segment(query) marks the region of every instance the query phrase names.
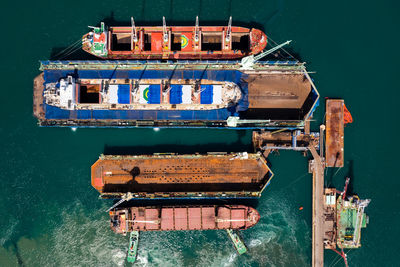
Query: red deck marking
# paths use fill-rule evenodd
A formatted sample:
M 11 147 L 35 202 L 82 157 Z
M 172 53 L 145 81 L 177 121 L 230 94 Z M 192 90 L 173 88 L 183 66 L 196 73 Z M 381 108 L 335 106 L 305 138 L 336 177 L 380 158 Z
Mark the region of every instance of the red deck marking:
M 162 41 L 163 43 L 162 34 L 161 32 L 155 32 L 151 34 L 151 48 L 152 52 L 154 52 L 161 53 L 162 51 Z

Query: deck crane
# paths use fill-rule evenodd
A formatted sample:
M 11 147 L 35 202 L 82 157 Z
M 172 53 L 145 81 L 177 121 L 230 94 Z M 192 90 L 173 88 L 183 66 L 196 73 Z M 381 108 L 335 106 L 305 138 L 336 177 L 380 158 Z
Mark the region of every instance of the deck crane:
M 331 250 L 332 250 L 336 253 L 343 258 L 344 262 L 346 267 L 348 267 L 347 255 L 344 251 L 343 247 L 342 247 L 340 252 L 334 248 L 331 248 Z M 344 188 L 342 193 L 341 194 L 341 195 L 343 202 L 346 196 L 347 191 L 350 180 L 350 179 L 348 176 L 346 179 Z M 340 221 L 340 213 L 338 213 L 338 221 Z
M 225 40 L 227 41 L 225 42 L 230 42 L 231 36 L 232 16 L 230 16 L 228 24 L 228 26 Z
M 134 198 L 134 195 L 130 192 L 127 193 L 121 196 L 121 199 L 116 203 L 108 209 L 105 211 L 108 212 L 113 209 L 117 207 L 121 204 L 126 201 L 129 201 Z
M 163 15 L 163 39 L 164 43 L 167 43 L 169 38 L 167 30 L 165 17 Z
M 253 66 L 255 63 L 257 61 L 269 54 L 270 54 L 288 44 L 292 41 L 290 40 L 289 40 L 285 42 L 272 48 L 257 55 L 256 56 L 252 55 L 245 57 L 242 59 L 240 65 L 241 65 L 240 69 L 249 69 L 249 70 L 253 69 Z
M 348 186 L 350 179 L 351 178 L 347 177 L 345 183 L 344 190 L 341 194 L 342 196 L 342 200 L 344 200 L 346 196 Z
M 194 39 L 196 43 L 199 42 L 199 25 L 198 16 L 196 16 L 195 30 L 195 34 Z
M 137 37 L 137 33 L 134 20 L 132 16 L 131 18 L 132 32 L 132 36 L 133 42 L 137 43 L 136 42 L 138 41 Z

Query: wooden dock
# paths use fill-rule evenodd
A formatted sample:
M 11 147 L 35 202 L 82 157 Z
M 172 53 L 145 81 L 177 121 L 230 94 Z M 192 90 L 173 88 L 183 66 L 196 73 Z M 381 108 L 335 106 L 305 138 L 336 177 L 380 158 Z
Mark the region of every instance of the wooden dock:
M 344 99 L 328 99 L 326 102 L 326 152 L 325 156 L 326 160 L 326 167 L 344 167 Z

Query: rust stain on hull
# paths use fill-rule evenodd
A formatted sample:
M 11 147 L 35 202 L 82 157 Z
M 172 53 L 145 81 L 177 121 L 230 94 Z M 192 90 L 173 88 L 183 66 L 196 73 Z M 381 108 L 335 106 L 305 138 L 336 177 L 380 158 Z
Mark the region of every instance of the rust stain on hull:
M 249 109 L 255 108 L 296 109 L 300 109 L 306 100 L 312 89 L 310 81 L 302 74 L 252 74 L 250 72 L 247 80 L 248 84 L 248 93 Z
M 44 73 L 41 73 L 41 74 L 35 77 L 34 82 L 33 89 L 34 87 L 33 94 L 33 112 L 34 116 L 38 118 L 40 120 L 44 120 L 45 118 L 45 114 L 43 104 L 44 77 Z
M 325 152 L 326 160 L 326 167 L 344 167 L 344 100 L 340 99 L 328 99 L 326 102 L 326 154 Z
M 141 156 L 103 156 L 91 167 L 92 186 L 101 193 L 109 193 L 144 192 L 148 194 L 160 192 L 210 192 L 249 191 L 258 192 L 262 189 L 272 176 L 264 158 L 259 154 L 247 154 L 246 158 L 239 154 L 229 154 L 227 155 L 163 155 Z
M 222 206 L 182 206 L 160 207 L 132 207 L 124 209 L 110 210 L 111 228 L 114 232 L 125 235 L 127 232 L 136 231 L 165 231 L 188 230 L 210 230 L 233 229 L 247 229 L 257 224 L 260 218 L 259 213 L 253 208 L 241 205 L 226 205 Z

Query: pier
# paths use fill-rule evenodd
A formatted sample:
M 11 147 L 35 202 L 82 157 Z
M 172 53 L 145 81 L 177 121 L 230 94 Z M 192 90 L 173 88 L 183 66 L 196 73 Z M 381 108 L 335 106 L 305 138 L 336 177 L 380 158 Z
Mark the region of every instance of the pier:
M 314 147 L 308 147 L 314 159 L 310 161 L 310 168 L 313 174 L 313 187 L 312 206 L 313 210 L 312 215 L 312 266 L 323 266 L 324 260 L 324 230 L 325 222 L 323 205 L 324 201 L 324 165 L 323 158 L 319 155 Z
M 344 163 L 344 101 L 341 99 L 328 99 L 326 102 L 326 138 L 324 143 L 324 138 L 325 125 L 320 125 L 320 138 L 319 142 L 320 146 L 319 154 L 313 145 L 308 147 L 313 157 L 309 164 L 309 170 L 313 173 L 312 220 L 312 266 L 318 267 L 324 265 L 324 249 L 331 249 L 335 250 L 336 246 L 336 223 L 335 225 L 336 206 L 331 203 L 332 193 L 329 189 L 324 189 L 324 171 L 326 167 L 343 167 Z M 325 144 L 325 151 L 326 163 L 324 156 L 324 146 Z M 332 198 L 336 199 L 336 192 Z
M 336 189 L 324 188 L 324 171 L 326 167 L 342 167 L 344 163 L 344 103 L 343 99 L 328 99 L 326 102 L 326 125 L 320 126 L 319 132 L 310 132 L 310 122 L 306 120 L 304 131 L 296 130 L 282 129 L 274 131 L 254 131 L 252 140 L 254 148 L 263 151 L 264 157 L 267 157 L 270 152 L 278 150 L 288 150 L 301 151 L 306 155 L 309 150 L 313 158 L 309 161 L 309 173 L 312 173 L 312 261 L 312 267 L 324 266 L 324 249 L 331 249 L 336 251 L 337 226 L 336 217 Z M 344 252 L 342 255 L 345 258 Z

